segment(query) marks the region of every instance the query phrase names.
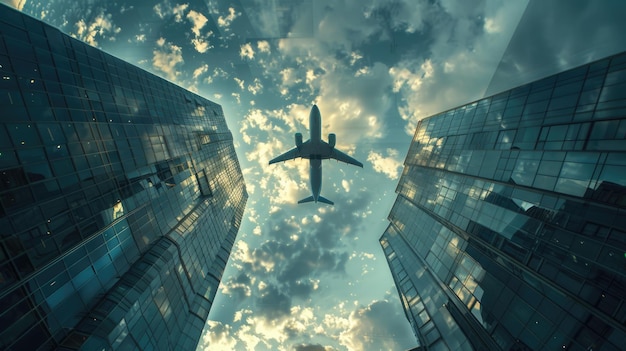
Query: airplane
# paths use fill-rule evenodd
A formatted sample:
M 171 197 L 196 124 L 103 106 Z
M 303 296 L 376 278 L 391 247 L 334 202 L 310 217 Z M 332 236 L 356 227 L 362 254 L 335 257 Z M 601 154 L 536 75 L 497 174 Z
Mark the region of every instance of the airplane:
M 313 105 L 309 117 L 310 140 L 303 142 L 302 133 L 295 133 L 295 141 L 296 147 L 269 161 L 270 165 L 276 163 L 299 158 L 309 159 L 310 165 L 310 184 L 313 195 L 299 201 L 298 204 L 310 202 L 322 202 L 330 205 L 334 205 L 334 203 L 320 195 L 322 166 L 322 160 L 331 158 L 363 168 L 362 163 L 335 148 L 336 140 L 336 136 L 333 132 L 328 135 L 328 142 L 321 140 L 321 116 L 317 105 Z

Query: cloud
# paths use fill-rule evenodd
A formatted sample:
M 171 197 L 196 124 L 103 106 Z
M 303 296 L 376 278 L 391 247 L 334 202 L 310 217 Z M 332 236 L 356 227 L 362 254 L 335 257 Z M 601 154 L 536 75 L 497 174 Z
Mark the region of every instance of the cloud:
M 350 181 L 346 180 L 347 179 L 342 179 L 341 183 L 342 187 L 346 193 L 350 191 Z
M 254 57 L 254 51 L 250 43 L 245 43 L 240 46 L 240 52 L 239 54 L 241 58 L 246 58 L 250 60 L 252 60 Z
M 248 350 L 265 349 L 311 351 L 327 351 L 340 350 L 330 346 L 324 346 L 319 343 L 312 344 L 305 342 L 319 335 L 328 340 L 333 340 L 340 345 L 342 350 L 355 351 L 380 350 L 398 350 L 407 349 L 415 345 L 415 339 L 407 325 L 400 308 L 386 300 L 376 300 L 365 306 L 361 306 L 351 311 L 345 308 L 347 303 L 340 303 L 334 314 L 320 314 L 317 308 L 294 305 L 288 308 L 287 302 L 278 291 L 270 291 L 266 296 L 272 299 L 264 301 L 278 306 L 277 310 L 265 315 L 259 315 L 249 309 L 238 310 L 235 314 L 238 318 L 233 322 L 242 324 L 236 328 L 220 322 L 211 321 L 202 338 L 201 348 L 213 350 L 236 349 L 244 349 Z
M 0 2 L 12 7 L 16 9 L 21 11 L 26 3 L 27 0 L 2 0 Z
M 160 4 L 156 4 L 153 8 L 154 12 L 162 19 L 164 19 L 166 15 L 162 5 Z
M 410 336 L 402 332 L 406 330 L 406 319 L 399 309 L 390 302 L 386 300 L 379 300 L 373 302 L 366 306 L 358 308 L 350 314 L 347 322 L 347 326 L 341 334 L 339 339 L 342 345 L 346 346 L 348 350 L 360 351 L 363 350 L 400 350 L 405 349 L 415 342 Z
M 408 65 L 408 62 L 404 61 L 398 65 L 389 69 L 389 73 L 393 80 L 393 91 L 398 92 L 405 88 L 413 92 L 417 92 L 421 88 L 423 80 L 432 77 L 434 73 L 434 70 L 431 61 L 427 59 L 420 64 L 418 69 L 416 69 L 416 65 Z
M 112 15 L 101 13 L 88 23 L 84 19 L 80 19 L 75 25 L 76 29 L 76 33 L 71 33 L 72 36 L 93 46 L 98 46 L 97 38 L 115 40 L 115 34 L 121 33 L 121 28 L 114 25 L 112 19 Z
M 210 49 L 214 47 L 206 39 L 200 38 L 193 38 L 192 40 L 192 44 L 194 47 L 194 49 L 200 53 L 204 53 Z
M 233 92 L 232 94 L 231 92 L 231 96 L 235 98 L 235 101 L 238 103 L 236 104 L 241 104 L 241 95 L 238 93 Z
M 413 6 L 407 7 L 410 1 L 395 1 L 390 4 L 379 2 L 370 5 L 366 5 L 356 0 L 350 0 L 339 3 L 333 3 L 319 4 L 319 6 L 330 6 L 333 11 L 326 11 L 321 19 L 317 28 L 316 38 L 336 49 L 347 52 L 352 52 L 352 48 L 368 41 L 387 37 L 391 31 L 391 27 L 403 25 L 409 21 L 414 21 L 412 27 L 420 23 L 422 18 L 417 18 L 408 11 L 415 11 L 419 14 L 424 13 Z M 405 20 L 401 20 L 397 23 L 388 23 L 390 18 L 396 18 L 406 12 Z M 359 15 L 355 15 L 355 10 L 359 11 Z
M 305 225 L 296 217 L 287 215 L 284 209 L 274 216 L 267 218 L 262 229 L 267 240 L 254 248 L 242 241 L 237 242 L 231 255 L 232 262 L 242 274 L 251 276 L 244 281 L 240 276 L 227 282 L 223 285 L 229 294 L 243 283 L 255 284 L 252 277 L 267 283 L 269 287 L 267 299 L 278 299 L 284 297 L 306 299 L 318 288 L 318 280 L 321 276 L 345 274 L 345 268 L 350 256 L 340 238 L 359 229 L 361 222 L 356 214 L 367 205 L 367 195 L 358 196 L 351 202 L 338 194 L 337 201 L 342 200 L 345 204 L 342 211 L 330 210 L 315 216 L 315 223 Z M 244 290 L 240 297 L 249 296 Z M 259 296 L 255 292 L 251 296 Z
M 238 87 L 242 90 L 244 90 L 244 81 L 241 79 L 237 77 L 235 77 L 232 79 L 236 81 L 234 82 L 236 82 Z
M 254 95 L 256 95 L 260 93 L 262 91 L 263 87 L 262 83 L 261 82 L 258 78 L 255 77 L 253 83 L 248 85 L 247 90 Z
M 177 4 L 176 6 L 172 6 L 167 0 L 162 3 L 156 4 L 153 8 L 154 12 L 162 19 L 166 19 L 167 17 L 174 16 L 174 20 L 179 23 L 183 21 L 184 15 L 185 10 L 189 7 L 189 4 Z
M 237 339 L 244 343 L 247 351 L 253 351 L 257 350 L 257 345 L 263 340 L 253 333 L 252 327 L 249 325 L 244 325 L 238 329 L 236 333 Z
M 247 317 L 246 322 L 263 341 L 265 344 L 274 347 L 268 347 L 268 349 L 288 350 L 285 346 L 292 343 L 294 339 L 301 339 L 303 334 L 309 336 L 313 328 L 315 321 L 314 315 L 312 309 L 299 306 L 292 306 L 288 312 L 278 318 L 269 319 L 255 315 Z M 274 343 L 279 345 L 271 345 Z
M 200 30 L 205 26 L 208 21 L 208 19 L 201 13 L 197 12 L 193 10 L 190 10 L 186 17 L 193 24 L 192 31 L 194 33 L 196 37 L 200 36 Z
M 373 167 L 376 172 L 385 174 L 389 179 L 393 180 L 397 179 L 399 174 L 399 170 L 402 166 L 402 162 L 397 159 L 398 155 L 398 151 L 390 148 L 386 150 L 387 156 L 386 157 L 381 154 L 374 151 L 370 151 L 368 155 L 367 160 L 372 163 Z
M 298 249 L 297 251 L 292 249 L 293 252 L 286 258 L 292 263 L 281 267 L 278 276 L 279 281 L 288 282 L 292 284 L 302 284 L 303 279 L 316 276 L 322 272 L 333 272 L 340 273 L 345 271 L 345 266 L 349 255 L 345 252 L 339 252 L 331 250 L 325 250 L 319 247 L 304 245 L 293 244 L 294 248 Z
M 315 344 L 313 345 L 298 345 L 295 347 L 295 351 L 331 351 L 334 349 L 330 347 L 325 347 L 319 344 Z
M 182 55 L 182 48 L 168 42 L 162 37 L 157 40 L 157 46 L 153 51 L 152 65 L 154 69 L 163 73 L 164 73 L 166 78 L 174 82 L 181 73 L 176 67 L 185 62 L 184 61 Z
M 302 81 L 302 79 L 297 77 L 295 69 L 291 67 L 288 67 L 283 69 L 279 72 L 282 80 L 281 84 L 286 87 L 290 87 Z
M 254 282 L 252 278 L 248 274 L 241 273 L 234 276 L 232 276 L 226 281 L 222 281 L 222 292 L 227 295 L 231 296 L 238 302 L 246 300 L 252 296 L 252 286 Z
M 284 64 L 274 72 L 266 73 L 279 79 L 278 92 L 287 99 L 292 98 L 303 100 L 313 98 L 322 111 L 323 127 L 337 133 L 339 143 L 348 138 L 347 143 L 354 143 L 360 134 L 370 137 L 381 137 L 384 127 L 378 123 L 391 106 L 390 87 L 391 82 L 385 65 L 381 63 L 374 63 L 365 74 L 355 77 L 355 69 L 345 65 L 343 61 L 336 57 L 336 48 L 329 48 L 326 43 L 308 39 L 294 40 L 285 39 L 278 42 L 278 51 L 285 59 Z M 342 129 L 359 132 L 357 133 L 341 133 Z M 375 128 L 368 127 L 371 119 Z
M 241 13 L 236 12 L 234 8 L 230 7 L 228 9 L 228 15 L 224 17 L 220 15 L 218 18 L 217 23 L 220 27 L 222 27 L 225 31 L 229 31 L 231 23 L 239 16 L 241 15 Z
M 379 63 L 375 63 L 368 74 L 355 77 L 352 71 L 336 69 L 334 72 L 322 75 L 312 83 L 319 86 L 318 105 L 321 109 L 323 126 L 327 132 L 333 132 L 337 134 L 337 144 L 340 149 L 348 144 L 353 144 L 366 138 L 378 139 L 385 135 L 384 117 L 392 105 L 390 91 L 391 82 L 386 65 Z
M 306 216 L 281 208 L 273 216 L 263 217 L 255 211 L 252 215 L 263 221 L 260 225 L 264 241 L 252 247 L 243 241 L 236 242 L 231 257 L 231 261 L 238 273 L 222 280 L 222 292 L 231 299 L 230 306 L 246 305 L 242 308 L 236 308 L 234 322 L 240 326 L 232 329 L 243 331 L 241 335 L 237 334 L 238 343 L 232 349 L 251 349 L 253 344 L 259 349 L 294 350 L 337 350 L 333 347 L 310 341 L 317 337 L 332 341 L 333 345 L 343 345 L 341 349 L 359 351 L 373 349 L 397 349 L 408 348 L 407 329 L 393 330 L 393 335 L 388 329 L 372 332 L 370 327 L 383 323 L 376 304 L 352 311 L 344 307 L 352 304 L 344 303 L 330 314 L 321 312 L 328 309 L 317 304 L 311 304 L 312 299 L 319 298 L 324 292 L 320 285 L 335 279 L 339 281 L 345 279 L 346 267 L 353 249 L 348 246 L 345 238 L 349 238 L 363 231 L 362 222 L 358 214 L 368 206 L 370 194 L 364 191 L 349 195 L 335 194 L 333 199 L 343 204 L 340 212 L 332 208 L 321 208 L 313 213 L 301 207 Z M 359 331 L 381 334 L 384 341 L 364 340 L 361 345 L 355 342 Z M 389 318 L 396 318 L 398 324 L 405 323 L 399 305 L 386 311 Z M 372 260 L 371 254 L 365 253 L 357 256 L 364 260 Z
M 240 124 L 240 133 L 243 137 L 245 143 L 250 144 L 255 141 L 266 140 L 256 145 L 257 150 L 252 150 L 247 156 L 248 161 L 259 161 L 259 165 L 265 170 L 270 170 L 269 165 L 265 162 L 269 162 L 269 157 L 273 154 L 267 154 L 263 155 L 264 152 L 282 152 L 283 144 L 274 138 L 262 135 L 258 132 L 277 132 L 281 134 L 285 133 L 282 125 L 283 119 L 286 113 L 282 109 L 276 110 L 264 110 L 257 108 L 251 108 L 246 114 Z M 234 80 L 242 91 L 245 86 L 245 81 L 235 77 Z M 254 84 L 256 85 L 249 85 L 248 90 L 254 90 L 261 91 L 262 86 Z M 263 158 L 257 158 L 262 154 Z M 263 147 L 263 151 L 258 149 Z
M 257 49 L 261 52 L 266 53 L 270 53 L 270 46 L 269 42 L 265 40 L 262 40 L 257 42 Z
M 126 12 L 134 9 L 134 6 L 130 5 L 131 6 L 127 7 L 124 5 L 122 5 L 119 10 L 121 14 L 124 14 Z
M 382 6 L 379 11 L 383 13 L 389 13 L 391 16 L 389 25 L 392 29 L 409 33 L 414 33 L 422 30 L 427 18 L 432 14 L 432 7 L 428 1 L 419 1 L 406 0 L 391 4 L 387 4 L 386 6 Z
M 175 21 L 177 22 L 181 22 L 183 17 L 184 12 L 188 7 L 190 5 L 186 4 L 177 4 L 176 6 L 172 8 L 172 13 L 175 17 Z
M 202 75 L 208 72 L 209 67 L 208 64 L 205 64 L 197 68 L 193 71 L 193 78 L 196 79 Z
M 428 48 L 424 48 L 421 55 L 401 60 L 390 68 L 389 73 L 393 79 L 393 87 L 400 97 L 398 107 L 401 117 L 406 121 L 405 130 L 407 134 L 412 135 L 419 120 L 434 114 L 477 99 L 483 96 L 496 66 L 508 44 L 526 2 L 510 2 L 494 0 L 478 4 L 467 4 L 443 2 L 441 7 L 429 7 L 430 16 L 423 18 L 429 25 L 426 33 L 431 39 Z
M 192 10 L 190 10 L 186 17 L 192 24 L 191 30 L 194 35 L 194 38 L 192 38 L 191 42 L 195 50 L 200 53 L 204 53 L 210 49 L 214 47 L 208 40 L 214 33 L 211 31 L 204 35 L 201 34 L 202 27 L 203 29 L 208 21 L 208 19 L 202 13 Z
M 230 351 L 234 350 L 237 344 L 237 340 L 233 336 L 232 327 L 221 323 L 222 322 L 208 321 L 208 328 L 205 328 L 204 334 L 201 339 L 205 349 L 209 349 L 213 351 Z

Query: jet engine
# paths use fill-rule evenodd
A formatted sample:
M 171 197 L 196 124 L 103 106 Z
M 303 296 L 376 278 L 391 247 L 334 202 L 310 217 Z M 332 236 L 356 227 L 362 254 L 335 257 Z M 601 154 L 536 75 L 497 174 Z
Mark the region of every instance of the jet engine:
M 336 135 L 334 133 L 330 133 L 328 136 L 328 143 L 331 148 L 334 148 L 336 144 Z
M 302 145 L 302 134 L 300 133 L 295 133 L 295 143 L 298 149 L 300 149 Z

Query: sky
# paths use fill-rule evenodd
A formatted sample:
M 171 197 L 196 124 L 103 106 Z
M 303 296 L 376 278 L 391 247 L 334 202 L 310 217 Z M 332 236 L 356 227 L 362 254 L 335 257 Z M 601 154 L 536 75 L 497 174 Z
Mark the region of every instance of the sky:
M 246 211 L 198 350 L 285 350 L 308 351 L 406 350 L 418 345 L 404 314 L 378 239 L 388 226 L 387 217 L 395 199 L 395 190 L 415 127 L 420 119 L 479 98 L 610 54 L 626 31 L 615 8 L 623 2 L 554 1 L 549 3 L 524 0 L 338 0 L 114 0 L 0 0 L 56 27 L 70 35 L 220 104 L 231 130 L 249 194 Z M 313 103 L 321 110 L 323 139 L 330 133 L 337 134 L 337 147 L 363 163 L 363 169 L 332 161 L 323 161 L 322 194 L 336 205 L 312 204 L 297 205 L 297 201 L 310 195 L 307 160 L 298 160 L 270 166 L 268 160 L 294 147 L 294 133 L 301 132 L 308 139 L 308 115 Z M 598 26 L 576 25 L 596 21 Z

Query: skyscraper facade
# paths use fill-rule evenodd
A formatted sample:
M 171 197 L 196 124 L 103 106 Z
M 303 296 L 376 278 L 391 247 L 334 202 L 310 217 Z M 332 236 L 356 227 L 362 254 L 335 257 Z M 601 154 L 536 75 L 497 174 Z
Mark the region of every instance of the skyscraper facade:
M 203 329 L 243 215 L 247 194 L 232 139 L 220 106 L 64 34 L 32 18 L 0 4 L 0 349 L 14 350 L 195 349 Z
M 421 345 L 432 350 L 621 350 L 626 339 L 626 53 L 622 53 L 509 90 L 422 120 L 417 127 L 397 190 L 397 199 L 389 215 L 390 224 L 380 240 L 408 318 Z

